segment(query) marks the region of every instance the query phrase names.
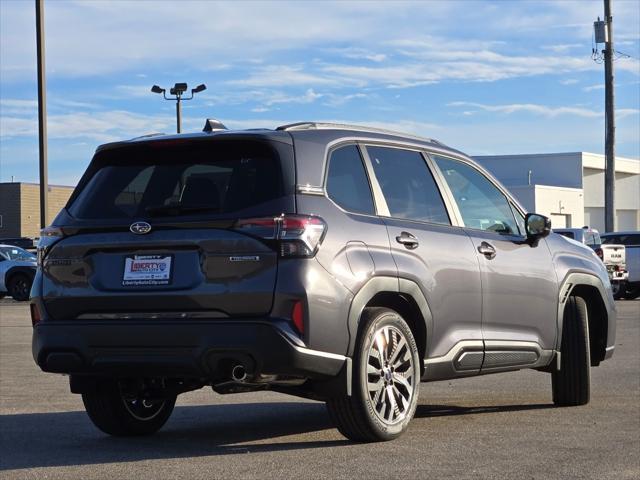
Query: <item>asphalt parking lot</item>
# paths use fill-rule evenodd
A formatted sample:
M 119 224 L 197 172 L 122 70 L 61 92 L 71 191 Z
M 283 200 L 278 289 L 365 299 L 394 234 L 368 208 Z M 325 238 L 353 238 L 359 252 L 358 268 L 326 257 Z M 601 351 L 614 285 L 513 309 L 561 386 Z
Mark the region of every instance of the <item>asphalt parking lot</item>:
M 155 478 L 420 478 L 631 479 L 640 479 L 640 300 L 618 302 L 619 319 L 616 352 L 612 360 L 593 370 L 591 404 L 576 408 L 553 408 L 549 374 L 525 371 L 447 382 L 422 384 L 420 404 L 408 433 L 394 442 L 378 444 L 353 444 L 345 440 L 331 425 L 323 404 L 268 392 L 222 396 L 205 389 L 180 396 L 173 416 L 157 436 L 143 438 L 113 439 L 96 430 L 85 415 L 80 397 L 69 393 L 66 377 L 40 372 L 33 362 L 30 349 L 31 329 L 27 306 L 7 299 L 0 301 L 0 478 Z

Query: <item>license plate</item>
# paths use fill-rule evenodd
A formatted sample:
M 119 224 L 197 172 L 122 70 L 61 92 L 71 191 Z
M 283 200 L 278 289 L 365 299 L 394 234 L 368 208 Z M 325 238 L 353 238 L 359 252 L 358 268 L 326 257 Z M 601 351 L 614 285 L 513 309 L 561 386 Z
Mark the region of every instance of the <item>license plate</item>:
M 168 285 L 171 280 L 172 263 L 173 257 L 170 255 L 134 255 L 125 257 L 125 261 L 122 286 L 147 286 Z

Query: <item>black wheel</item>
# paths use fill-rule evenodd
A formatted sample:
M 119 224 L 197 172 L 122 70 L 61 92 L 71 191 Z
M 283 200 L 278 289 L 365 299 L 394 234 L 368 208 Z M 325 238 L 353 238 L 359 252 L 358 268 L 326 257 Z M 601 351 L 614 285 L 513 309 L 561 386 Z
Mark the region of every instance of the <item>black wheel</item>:
M 10 278 L 7 286 L 9 294 L 17 301 L 25 301 L 29 299 L 30 292 L 32 283 L 32 279 L 25 274 L 21 273 L 17 273 Z
M 563 321 L 560 364 L 560 370 L 552 370 L 552 382 L 553 402 L 558 406 L 574 406 L 588 404 L 590 397 L 590 353 L 587 309 L 585 301 L 581 297 L 571 296 L 567 301 L 564 312 Z
M 620 282 L 616 281 L 617 282 L 611 282 L 612 293 L 615 300 L 618 300 L 623 298 L 626 291 L 626 285 L 624 282 Z
M 628 285 L 624 294 L 624 298 L 628 300 L 632 300 L 637 298 L 640 297 L 640 287 L 630 287 Z
M 394 439 L 405 431 L 416 410 L 421 372 L 417 346 L 410 328 L 400 315 L 392 310 L 384 308 L 366 308 L 362 315 L 359 334 L 356 343 L 353 365 L 352 395 L 328 400 L 327 405 L 330 416 L 341 433 L 347 438 L 357 441 L 384 441 Z
M 116 436 L 138 436 L 156 433 L 166 422 L 174 409 L 176 399 L 175 395 L 158 398 L 148 398 L 135 394 L 126 393 L 120 382 L 113 380 L 101 381 L 95 391 L 82 394 L 83 402 L 88 415 L 96 427 L 108 434 Z

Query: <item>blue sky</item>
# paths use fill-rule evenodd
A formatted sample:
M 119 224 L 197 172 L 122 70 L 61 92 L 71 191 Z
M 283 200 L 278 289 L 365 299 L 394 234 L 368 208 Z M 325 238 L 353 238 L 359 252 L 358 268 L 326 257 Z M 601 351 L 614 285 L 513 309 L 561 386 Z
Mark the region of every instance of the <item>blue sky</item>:
M 602 1 L 492 1 L 353 2 L 73 1 L 45 1 L 50 183 L 74 184 L 87 165 L 97 144 L 152 132 L 175 132 L 175 105 L 150 92 L 151 85 L 169 86 L 185 80 L 192 87 L 204 82 L 209 88 L 184 104 L 183 131 L 200 131 L 206 117 L 218 118 L 232 128 L 270 127 L 307 119 L 368 124 L 433 137 L 473 155 L 567 151 L 603 152 L 604 67 L 591 60 L 592 22 L 604 13 Z M 0 181 L 38 181 L 34 1 L 0 0 Z M 620 156 L 640 158 L 640 0 L 613 0 L 616 49 L 633 57 L 616 61 L 617 151 Z

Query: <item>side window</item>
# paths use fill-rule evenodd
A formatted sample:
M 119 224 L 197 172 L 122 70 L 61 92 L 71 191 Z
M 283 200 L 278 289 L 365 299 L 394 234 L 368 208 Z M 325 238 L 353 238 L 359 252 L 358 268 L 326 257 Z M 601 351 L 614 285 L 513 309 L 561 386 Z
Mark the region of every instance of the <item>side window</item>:
M 585 232 L 585 244 L 589 246 L 595 246 L 600 244 L 599 237 L 599 236 L 592 232 Z
M 455 199 L 464 223 L 467 227 L 505 234 L 518 234 L 518 228 L 508 200 L 495 185 L 476 169 L 464 163 L 440 156 L 434 155 L 433 157 L 443 174 Z
M 354 145 L 349 145 L 333 151 L 330 156 L 326 190 L 329 197 L 337 204 L 348 211 L 366 214 L 375 214 L 375 210 L 369 183 L 358 148 Z
M 378 181 L 392 217 L 403 218 L 419 221 L 443 224 L 450 224 L 450 220 L 438 188 L 430 171 L 421 153 L 413 151 L 394 148 L 369 146 L 367 149 Z

